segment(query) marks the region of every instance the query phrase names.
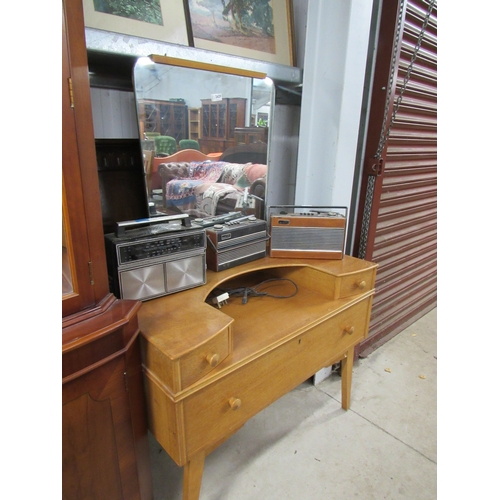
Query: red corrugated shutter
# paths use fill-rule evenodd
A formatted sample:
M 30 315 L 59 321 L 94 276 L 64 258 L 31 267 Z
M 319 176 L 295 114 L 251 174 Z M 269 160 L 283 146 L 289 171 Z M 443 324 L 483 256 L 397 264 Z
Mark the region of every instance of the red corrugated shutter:
M 437 4 L 435 4 L 430 17 L 401 102 L 383 150 L 381 175 L 375 176 L 367 167 L 362 186 L 355 254 L 379 264 L 369 335 L 360 348 L 360 354 L 367 353 L 396 334 L 437 305 Z M 384 50 L 393 45 L 399 14 L 402 18 L 392 92 L 392 101 L 384 127 L 386 131 L 429 7 L 429 1 L 407 0 L 401 7 L 399 2 L 385 0 L 382 9 L 382 23 L 378 48 Z M 373 158 L 378 144 L 384 115 L 377 90 L 386 86 L 389 78 L 390 60 L 387 53 L 380 53 L 376 60 L 379 70 L 375 70 L 373 99 L 369 121 L 365 158 Z

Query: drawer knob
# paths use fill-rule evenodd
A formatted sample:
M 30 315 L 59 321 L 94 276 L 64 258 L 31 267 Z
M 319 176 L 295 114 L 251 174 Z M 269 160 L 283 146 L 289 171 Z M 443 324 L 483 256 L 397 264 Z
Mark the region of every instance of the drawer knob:
M 211 367 L 215 367 L 219 362 L 220 356 L 217 354 L 208 354 L 206 357 L 207 362 L 208 362 Z
M 344 332 L 345 332 L 350 335 L 352 335 L 353 334 L 355 330 L 354 326 L 349 326 L 351 327 L 346 327 L 344 328 Z
M 365 288 L 367 284 L 366 285 L 366 281 L 362 280 L 364 281 L 361 281 L 357 284 L 358 288 L 363 289 Z
M 234 411 L 239 409 L 241 405 L 241 400 L 238 398 L 233 397 L 229 399 L 229 404 L 232 410 L 234 410 Z

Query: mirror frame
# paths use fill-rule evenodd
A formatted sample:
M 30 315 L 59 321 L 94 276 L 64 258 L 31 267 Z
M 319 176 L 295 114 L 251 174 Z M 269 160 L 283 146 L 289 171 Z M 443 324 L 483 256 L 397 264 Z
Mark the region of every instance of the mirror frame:
M 165 55 L 152 54 L 147 57 L 155 64 L 159 64 L 176 67 L 199 70 L 217 74 L 224 74 L 248 78 L 252 80 L 264 80 L 268 77 L 265 72 L 249 69 L 237 68 L 199 61 L 178 58 Z M 133 84 L 136 101 L 136 105 L 138 112 L 138 126 L 140 134 L 141 143 L 141 147 L 143 155 L 143 166 L 145 175 L 147 176 L 148 163 L 153 161 L 149 149 L 144 149 L 144 139 L 146 135 L 141 133 L 139 107 L 140 109 L 140 100 L 145 97 L 139 98 L 136 85 L 136 80 L 135 69 L 139 60 L 138 58 L 134 69 Z M 163 213 L 158 214 L 152 202 L 151 189 L 146 178 L 146 190 L 150 208 L 152 211 L 151 216 L 160 215 L 165 215 Z M 269 166 L 269 156 L 271 134 L 268 127 L 267 134 L 267 140 L 265 145 L 266 155 L 266 167 Z M 270 89 L 270 101 L 273 110 L 274 104 L 276 88 L 274 80 Z M 258 210 L 259 216 L 265 217 L 265 200 L 260 199 Z M 263 146 L 259 150 L 263 149 L 264 143 L 258 143 Z M 230 148 L 225 150 L 228 151 L 235 148 Z M 267 184 L 264 191 L 267 192 Z M 245 192 L 245 204 L 247 199 Z M 246 164 L 252 160 L 245 161 Z

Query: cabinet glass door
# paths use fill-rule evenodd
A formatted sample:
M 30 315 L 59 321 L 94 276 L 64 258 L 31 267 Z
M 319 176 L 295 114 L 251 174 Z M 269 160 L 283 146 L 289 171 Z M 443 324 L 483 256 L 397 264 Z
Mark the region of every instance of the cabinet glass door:
M 222 103 L 218 105 L 218 135 L 217 137 L 221 139 L 225 139 L 226 135 L 226 115 L 227 113 L 226 108 L 226 104 Z
M 218 110 L 216 105 L 210 105 L 210 137 L 212 137 L 216 138 L 217 136 L 217 112 Z
M 62 295 L 63 297 L 73 292 L 73 274 L 72 267 L 73 257 L 70 246 L 69 233 L 67 225 L 67 219 L 65 207 L 63 202 L 62 240 Z

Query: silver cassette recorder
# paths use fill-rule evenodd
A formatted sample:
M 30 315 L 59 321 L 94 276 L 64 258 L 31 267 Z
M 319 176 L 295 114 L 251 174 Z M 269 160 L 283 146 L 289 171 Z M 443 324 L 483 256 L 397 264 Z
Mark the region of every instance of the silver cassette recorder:
M 135 221 L 118 222 L 115 233 L 105 234 L 105 241 L 110 289 L 119 299 L 147 300 L 202 285 L 206 283 L 206 236 L 205 229 L 192 226 L 187 215 L 175 215 Z

